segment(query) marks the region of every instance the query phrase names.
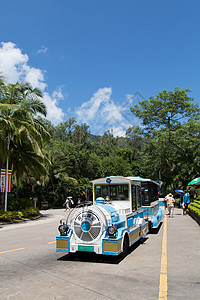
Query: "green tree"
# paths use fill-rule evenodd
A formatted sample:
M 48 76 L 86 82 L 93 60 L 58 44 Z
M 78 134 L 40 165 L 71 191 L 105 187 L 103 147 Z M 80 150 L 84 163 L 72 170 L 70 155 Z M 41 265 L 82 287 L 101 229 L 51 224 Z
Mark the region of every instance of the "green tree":
M 131 166 L 128 161 L 124 160 L 122 157 L 118 156 L 107 156 L 102 159 L 102 173 L 104 177 L 109 176 L 132 176 L 132 173 Z
M 189 89 L 181 90 L 175 87 L 174 91 L 162 91 L 155 97 L 150 97 L 149 100 L 144 100 L 130 109 L 141 120 L 142 128 L 142 134 L 146 140 L 143 155 L 143 170 L 146 175 L 149 174 L 149 177 L 155 176 L 154 179 L 158 178 L 164 181 L 164 190 L 178 188 L 178 187 L 182 188 L 186 187 L 188 180 L 198 167 L 198 163 L 194 164 L 195 158 L 199 155 L 200 135 L 200 111 L 198 106 L 193 104 L 193 98 L 188 96 Z
M 64 201 L 64 200 L 69 192 L 78 185 L 78 181 L 74 178 L 69 176 L 68 168 L 63 164 L 63 155 L 57 152 L 50 150 L 48 154 L 49 155 L 47 155 L 50 162 L 46 164 L 46 173 L 44 176 L 40 176 L 40 180 L 41 188 L 38 190 L 41 194 L 43 199 L 45 199 L 44 193 L 46 195 L 49 203 L 52 207 L 56 207 L 61 206 Z
M 103 135 L 101 139 L 100 148 L 101 154 L 102 156 L 106 156 L 113 155 L 117 146 L 117 141 L 113 134 L 113 132 L 108 130 Z
M 79 124 L 74 125 L 74 129 L 72 133 L 71 131 L 71 139 L 72 143 L 76 146 L 77 150 L 84 150 L 90 148 L 91 144 L 91 142 L 89 140 L 89 126 L 87 124 L 83 123 L 84 124 L 78 125 Z
M 36 114 L 39 113 L 46 116 L 46 108 L 44 104 L 41 100 L 42 96 L 41 92 L 37 89 L 33 89 L 29 84 L 21 84 L 17 83 L 15 84 L 1 84 L 0 113 L 0 137 L 1 141 L 0 146 L 1 159 L 4 164 L 7 159 L 7 166 L 8 164 L 8 158 L 10 162 L 10 166 L 13 165 L 18 166 L 14 169 L 18 184 L 19 177 L 24 172 L 31 171 L 34 173 L 39 168 L 39 164 L 44 157 L 42 153 L 43 142 L 49 137 L 49 135 L 43 124 L 35 118 Z M 32 165 L 30 162 L 33 158 L 33 155 L 37 156 L 38 162 Z M 40 170 L 42 170 L 42 164 L 40 164 Z M 29 161 L 28 164 L 24 163 Z
M 68 141 L 72 142 L 72 134 L 74 130 L 74 125 L 75 127 L 76 122 L 75 118 L 70 118 L 66 121 L 61 123 L 57 126 L 55 127 L 53 137 L 54 138 L 58 139 L 56 140 L 61 140 L 66 142 Z
M 184 150 L 179 146 L 178 141 L 179 136 L 178 134 L 181 127 L 183 123 L 189 122 L 193 119 L 198 120 L 200 119 L 200 110 L 198 106 L 193 104 L 193 98 L 189 97 L 188 94 L 191 91 L 188 89 L 182 90 L 176 87 L 173 91 L 168 91 L 164 90 L 155 97 L 151 97 L 147 100 L 140 101 L 139 104 L 131 108 L 132 113 L 138 117 L 142 122 L 143 127 L 144 125 L 144 131 L 152 135 L 154 134 L 154 129 L 162 131 L 167 133 L 169 143 L 174 146 L 180 151 Z

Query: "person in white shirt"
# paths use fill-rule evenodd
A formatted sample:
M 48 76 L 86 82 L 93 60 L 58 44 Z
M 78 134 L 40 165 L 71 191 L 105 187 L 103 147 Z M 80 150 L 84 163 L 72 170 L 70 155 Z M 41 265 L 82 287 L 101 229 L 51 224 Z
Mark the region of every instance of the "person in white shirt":
M 66 211 L 69 209 L 70 212 L 71 210 L 71 208 L 74 203 L 71 196 L 68 196 L 66 199 L 66 200 L 63 205 L 64 206 L 66 206 L 65 212 Z

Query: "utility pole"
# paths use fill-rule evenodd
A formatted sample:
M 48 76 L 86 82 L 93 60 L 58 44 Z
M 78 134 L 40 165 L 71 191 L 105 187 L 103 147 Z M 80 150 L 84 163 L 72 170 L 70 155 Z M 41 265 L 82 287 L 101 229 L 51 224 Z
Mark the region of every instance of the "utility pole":
M 6 173 L 5 184 L 5 211 L 7 211 L 7 198 L 8 182 L 8 169 L 9 157 L 7 153 L 6 169 Z M 9 133 L 8 135 L 8 140 L 7 149 L 9 153 L 9 148 L 10 142 Z

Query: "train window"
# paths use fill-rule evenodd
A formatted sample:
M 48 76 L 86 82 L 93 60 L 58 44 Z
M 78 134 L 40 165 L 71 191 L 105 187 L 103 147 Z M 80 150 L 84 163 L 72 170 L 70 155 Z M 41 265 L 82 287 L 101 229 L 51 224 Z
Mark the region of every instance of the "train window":
M 101 186 L 99 185 L 97 186 L 96 184 L 95 189 L 95 197 L 97 198 L 101 196 Z
M 132 209 L 134 212 L 137 208 L 136 197 L 136 186 L 132 185 Z
M 113 184 L 108 185 L 96 185 L 95 188 L 95 199 L 99 197 L 103 197 L 105 199 L 109 199 L 113 201 L 125 201 L 129 200 L 129 189 L 128 184 L 121 184 L 119 185 L 115 184 Z
M 117 190 L 117 199 L 121 201 L 123 200 L 127 200 L 129 199 L 129 195 L 128 190 L 129 192 L 128 184 L 120 184 L 122 185 L 118 185 L 116 186 Z
M 141 199 L 141 188 L 139 187 L 137 187 L 137 209 L 141 207 L 142 206 Z
M 145 206 L 150 204 L 149 191 L 148 185 L 144 185 L 143 183 L 141 194 L 142 198 L 142 205 Z
M 148 206 L 152 203 L 151 202 L 158 200 L 158 185 L 152 182 L 151 182 L 142 183 L 142 205 L 144 206 Z
M 149 190 L 151 202 L 153 202 L 157 200 L 158 200 L 158 186 L 156 184 L 152 183 L 150 183 L 149 186 Z

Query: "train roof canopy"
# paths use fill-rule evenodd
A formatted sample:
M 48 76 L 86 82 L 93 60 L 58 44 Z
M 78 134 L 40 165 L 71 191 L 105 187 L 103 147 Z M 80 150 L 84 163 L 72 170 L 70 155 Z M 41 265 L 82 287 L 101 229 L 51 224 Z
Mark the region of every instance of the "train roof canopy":
M 132 177 L 114 176 L 107 176 L 109 177 L 99 178 L 91 181 L 91 183 L 96 184 L 101 184 L 118 183 L 127 183 L 132 182 L 140 184 L 142 182 L 151 182 L 155 184 L 159 185 L 158 183 L 150 179 L 146 179 L 139 176 Z

